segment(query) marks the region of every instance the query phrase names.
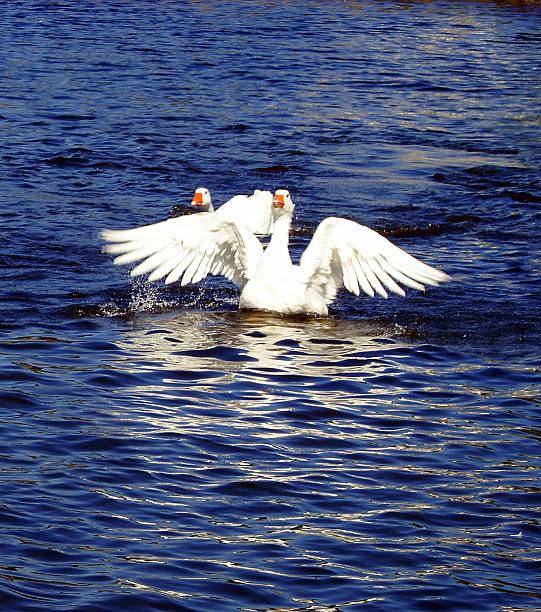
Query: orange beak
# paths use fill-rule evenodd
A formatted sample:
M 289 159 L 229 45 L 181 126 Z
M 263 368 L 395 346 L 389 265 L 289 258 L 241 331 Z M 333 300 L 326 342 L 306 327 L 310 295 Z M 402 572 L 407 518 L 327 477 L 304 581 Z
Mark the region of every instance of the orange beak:
M 191 203 L 194 206 L 199 206 L 203 204 L 203 194 L 200 192 L 195 192 L 194 197 Z
M 283 194 L 279 194 L 277 195 L 276 195 L 273 201 L 273 204 L 275 208 L 284 208 L 285 204 L 285 199 Z

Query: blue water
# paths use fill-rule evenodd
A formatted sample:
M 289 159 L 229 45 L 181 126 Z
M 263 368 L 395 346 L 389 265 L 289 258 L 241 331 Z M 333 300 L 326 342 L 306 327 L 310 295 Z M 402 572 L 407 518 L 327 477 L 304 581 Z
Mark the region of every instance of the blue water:
M 149 2 L 8 2 L 0 8 L 0 219 L 2 234 L 0 294 L 0 609 L 12 611 L 217 611 L 538 610 L 541 606 L 540 326 L 541 4 L 529 2 Z M 254 189 L 289 188 L 297 205 L 290 247 L 296 259 L 323 217 L 337 214 L 371 226 L 414 255 L 454 276 L 451 284 L 386 300 L 340 293 L 328 318 L 287 318 L 238 311 L 238 290 L 220 277 L 187 287 L 135 280 L 101 251 L 100 229 L 133 227 L 179 214 L 199 185 L 210 187 L 215 203 Z

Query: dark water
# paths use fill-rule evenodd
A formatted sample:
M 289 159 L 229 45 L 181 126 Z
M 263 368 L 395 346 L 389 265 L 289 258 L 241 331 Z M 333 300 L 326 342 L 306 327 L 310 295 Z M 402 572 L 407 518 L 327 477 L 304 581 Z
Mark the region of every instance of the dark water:
M 0 456 L 0 609 L 5 610 L 251 610 L 538 610 L 541 606 L 539 242 L 540 195 L 541 6 L 537 3 L 443 2 L 13 2 L 0 7 L 0 210 L 2 230 L 0 312 L 1 447 Z M 99 229 L 129 227 L 162 219 L 187 202 L 200 184 L 211 188 L 215 202 L 258 188 L 289 188 L 297 204 L 291 250 L 297 256 L 322 218 L 338 214 L 372 226 L 415 255 L 453 275 L 455 282 L 433 290 L 382 300 L 340 294 L 328 319 L 292 319 L 237 312 L 238 291 L 221 278 L 184 288 L 133 282 L 100 251 Z

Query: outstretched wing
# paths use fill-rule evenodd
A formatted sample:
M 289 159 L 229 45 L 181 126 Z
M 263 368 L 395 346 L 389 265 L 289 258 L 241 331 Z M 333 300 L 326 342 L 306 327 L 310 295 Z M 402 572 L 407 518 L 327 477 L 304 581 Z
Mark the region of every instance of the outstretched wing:
M 256 189 L 251 196 L 241 195 L 237 195 L 226 202 L 217 209 L 216 214 L 222 218 L 242 223 L 248 230 L 254 234 L 264 236 L 272 233 L 273 223 L 273 194 L 269 191 L 265 191 Z
M 117 264 L 125 264 L 143 260 L 131 272 L 132 277 L 150 272 L 149 280 L 154 281 L 165 277 L 165 283 L 169 284 L 178 281 L 182 276 L 181 285 L 200 281 L 209 274 L 223 275 L 242 288 L 251 276 L 264 250 L 256 237 L 243 227 L 229 220 L 221 218 L 214 213 L 201 213 L 199 214 L 174 218 L 154 224 L 126 230 L 106 230 L 101 233 L 101 237 L 110 243 L 103 248 L 104 252 L 117 255 L 114 261 Z
M 387 289 L 403 296 L 405 291 L 398 283 L 414 289 L 424 290 L 426 285 L 436 285 L 451 278 L 448 275 L 422 262 L 410 255 L 370 228 L 349 220 L 330 217 L 320 223 L 300 261 L 301 272 L 309 290 L 317 291 L 330 304 L 341 285 L 358 296 L 361 290 L 373 297 L 377 293 L 383 297 L 388 298 Z

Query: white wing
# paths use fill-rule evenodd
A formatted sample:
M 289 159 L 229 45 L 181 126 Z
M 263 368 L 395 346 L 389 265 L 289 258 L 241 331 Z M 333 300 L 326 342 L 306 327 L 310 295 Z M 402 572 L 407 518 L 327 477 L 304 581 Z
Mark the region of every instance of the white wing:
M 422 262 L 410 255 L 370 228 L 349 220 L 330 217 L 320 223 L 300 261 L 301 272 L 309 290 L 316 290 L 330 304 L 341 285 L 358 296 L 361 290 L 373 297 L 375 293 L 387 298 L 387 289 L 403 296 L 405 292 L 398 282 L 407 287 L 424 290 L 424 285 L 438 285 L 441 281 L 451 280 L 448 275 Z
M 269 191 L 264 191 L 256 189 L 251 196 L 243 195 L 239 195 L 235 196 L 226 202 L 217 209 L 216 213 L 219 217 L 241 223 L 254 234 L 261 235 L 267 235 L 272 233 L 273 221 L 273 194 Z
M 181 283 L 198 282 L 209 274 L 223 275 L 242 288 L 253 273 L 263 252 L 262 247 L 257 238 L 243 227 L 209 212 L 175 218 L 154 224 L 126 230 L 104 230 L 101 235 L 103 239 L 113 244 L 106 245 L 103 251 L 117 255 L 114 262 L 119 265 L 144 260 L 131 271 L 132 277 L 150 272 L 149 280 L 153 281 L 165 277 L 165 283 L 170 284 L 182 278 Z

